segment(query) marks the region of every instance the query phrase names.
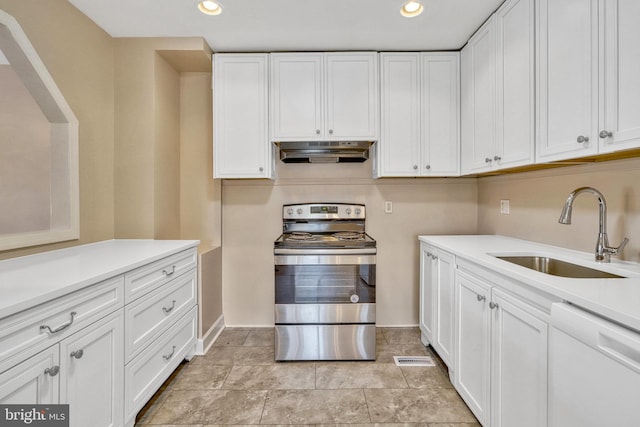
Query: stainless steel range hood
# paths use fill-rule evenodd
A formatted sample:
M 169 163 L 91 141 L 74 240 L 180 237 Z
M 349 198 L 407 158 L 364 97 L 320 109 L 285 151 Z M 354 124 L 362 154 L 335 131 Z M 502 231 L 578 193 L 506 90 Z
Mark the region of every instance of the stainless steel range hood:
M 327 163 L 350 162 L 365 162 L 369 157 L 369 147 L 374 143 L 369 141 L 298 141 L 294 142 L 274 142 L 279 148 L 281 160 L 286 163 Z

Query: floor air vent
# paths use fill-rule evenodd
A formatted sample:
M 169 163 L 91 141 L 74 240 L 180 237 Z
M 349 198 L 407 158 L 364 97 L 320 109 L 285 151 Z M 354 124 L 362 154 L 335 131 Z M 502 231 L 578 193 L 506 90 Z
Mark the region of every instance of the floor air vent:
M 393 356 L 396 366 L 436 366 L 432 358 L 428 356 Z

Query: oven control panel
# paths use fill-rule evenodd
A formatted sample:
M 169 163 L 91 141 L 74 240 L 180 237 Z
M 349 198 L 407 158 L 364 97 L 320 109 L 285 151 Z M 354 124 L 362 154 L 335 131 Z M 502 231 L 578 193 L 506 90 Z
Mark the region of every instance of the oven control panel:
M 317 203 L 313 204 L 295 204 L 283 206 L 283 219 L 365 219 L 365 206 L 358 204 L 336 204 Z

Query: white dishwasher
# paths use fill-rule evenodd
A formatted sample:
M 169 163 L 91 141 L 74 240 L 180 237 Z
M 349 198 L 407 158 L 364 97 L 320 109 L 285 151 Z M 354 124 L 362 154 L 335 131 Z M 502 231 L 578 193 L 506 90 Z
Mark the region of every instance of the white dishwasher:
M 640 426 L 640 333 L 623 327 L 608 320 L 571 305 L 563 303 L 552 304 L 551 317 L 552 327 L 550 339 L 549 372 L 549 427 L 597 427 L 610 426 L 623 427 Z

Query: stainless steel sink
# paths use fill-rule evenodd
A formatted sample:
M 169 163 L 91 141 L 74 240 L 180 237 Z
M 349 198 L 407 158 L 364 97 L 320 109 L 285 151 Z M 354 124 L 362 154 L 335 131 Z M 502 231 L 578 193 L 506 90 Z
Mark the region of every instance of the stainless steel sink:
M 496 258 L 510 262 L 536 271 L 551 275 L 572 278 L 624 278 L 621 276 L 583 266 L 544 256 L 496 256 Z

